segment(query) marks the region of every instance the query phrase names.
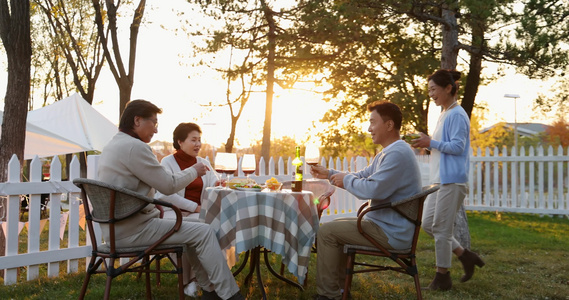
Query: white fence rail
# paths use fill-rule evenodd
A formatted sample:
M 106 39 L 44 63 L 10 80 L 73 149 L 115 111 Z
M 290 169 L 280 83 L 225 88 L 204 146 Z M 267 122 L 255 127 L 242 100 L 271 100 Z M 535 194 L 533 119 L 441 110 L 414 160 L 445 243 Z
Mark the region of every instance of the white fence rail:
M 79 176 L 79 162 L 74 158 L 70 165 L 69 181 L 61 181 L 61 165 L 58 159 L 53 159 L 50 171 L 50 182 L 41 182 L 41 161 L 36 158 L 30 163 L 30 182 L 20 182 L 21 175 L 18 161 L 14 155 L 9 164 L 8 182 L 0 183 L 0 196 L 6 198 L 6 221 L 0 224 L 6 236 L 6 256 L 0 258 L 0 270 L 5 270 L 4 285 L 17 283 L 19 268 L 26 268 L 27 280 L 35 279 L 44 272 L 51 277 L 58 277 L 60 262 L 65 262 L 67 273 L 77 272 L 79 264 L 78 260 L 89 256 L 91 248 L 88 242 L 80 242 L 79 236 L 80 230 L 85 230 L 79 190 L 71 181 Z M 568 155 L 563 155 L 563 149 L 559 148 L 556 155 L 550 147 L 545 155 L 542 148 L 522 150 L 523 155 L 517 155 L 504 149 L 501 153 L 496 148 L 491 156 L 487 148 L 484 156 L 478 151 L 471 159 L 469 191 L 465 204 L 466 210 L 484 210 L 569 215 L 568 193 L 569 181 Z M 363 203 L 344 190 L 338 188 L 332 197 L 331 205 L 323 214 L 321 221 L 326 222 L 341 216 L 354 216 L 358 207 Z M 281 157 L 276 162 L 271 158 L 268 169 L 262 159 L 259 164 L 258 175 L 251 177 L 260 183 L 271 177 L 275 177 L 282 181 L 291 179 L 292 175 L 291 157 L 285 160 Z M 366 167 L 369 162 L 368 158 L 359 157 L 348 159 L 322 159 L 321 164 L 342 171 L 358 171 Z M 429 182 L 428 156 L 417 156 L 421 168 L 424 186 Z M 96 178 L 98 156 L 88 156 L 88 178 Z M 49 216 L 42 219 L 41 194 L 49 194 Z M 22 195 L 26 195 L 28 202 L 28 219 L 24 223 L 20 218 Z M 40 234 L 48 229 L 47 249 L 40 245 Z M 26 236 L 20 234 L 25 227 L 28 239 L 22 240 Z M 310 173 L 305 170 L 305 179 L 311 179 Z M 240 169 L 237 176 L 245 176 Z M 310 167 L 305 165 L 304 170 Z

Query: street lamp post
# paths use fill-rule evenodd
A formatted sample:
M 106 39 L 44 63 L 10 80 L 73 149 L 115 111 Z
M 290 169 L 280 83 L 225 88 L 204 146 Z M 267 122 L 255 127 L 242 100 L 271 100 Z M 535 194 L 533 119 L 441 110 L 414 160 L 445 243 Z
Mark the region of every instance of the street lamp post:
M 514 119 L 515 117 L 514 124 L 514 144 L 517 154 L 518 148 L 518 142 L 517 123 L 517 109 L 516 105 L 517 99 L 521 97 L 517 94 L 505 94 L 504 97 L 507 98 L 513 98 L 514 100 Z

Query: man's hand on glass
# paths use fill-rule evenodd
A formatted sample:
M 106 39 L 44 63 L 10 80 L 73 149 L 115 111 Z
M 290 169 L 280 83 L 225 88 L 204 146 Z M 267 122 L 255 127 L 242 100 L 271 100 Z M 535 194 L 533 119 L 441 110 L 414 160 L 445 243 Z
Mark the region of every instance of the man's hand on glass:
M 329 172 L 328 169 L 320 165 L 310 166 L 310 172 L 311 174 L 314 178 L 327 179 L 328 177 Z

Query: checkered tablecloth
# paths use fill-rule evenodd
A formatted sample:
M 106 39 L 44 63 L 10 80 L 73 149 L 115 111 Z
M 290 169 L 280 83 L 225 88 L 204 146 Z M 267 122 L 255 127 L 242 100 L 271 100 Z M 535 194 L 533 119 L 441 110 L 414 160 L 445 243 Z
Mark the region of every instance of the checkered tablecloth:
M 210 224 L 216 232 L 222 249 L 228 250 L 235 246 L 235 253 L 240 253 L 261 246 L 273 252 L 282 256 L 282 260 L 290 272 L 296 276 L 300 284 L 304 282 L 310 258 L 311 248 L 315 239 L 319 224 L 317 209 L 313 201 L 314 196 L 310 191 L 294 192 L 287 190 L 279 192 L 259 192 L 239 191 L 216 187 L 206 189 L 201 201 L 200 219 Z

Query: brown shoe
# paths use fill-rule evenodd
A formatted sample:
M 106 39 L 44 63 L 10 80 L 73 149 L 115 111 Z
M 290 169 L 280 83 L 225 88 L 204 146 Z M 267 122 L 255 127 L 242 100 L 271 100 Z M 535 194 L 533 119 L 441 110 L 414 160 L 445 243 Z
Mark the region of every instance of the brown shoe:
M 460 282 L 465 282 L 469 280 L 473 276 L 475 268 L 475 265 L 479 267 L 484 267 L 485 263 L 476 253 L 472 252 L 467 249 L 464 249 L 464 251 L 462 255 L 457 258 L 461 261 L 465 274 L 461 277 Z
M 435 291 L 436 290 L 447 291 L 451 289 L 452 287 L 452 280 L 450 276 L 450 271 L 449 271 L 445 274 L 437 272 L 436 273 L 435 277 L 428 287 L 424 288 L 421 289 L 423 290 L 431 290 Z

